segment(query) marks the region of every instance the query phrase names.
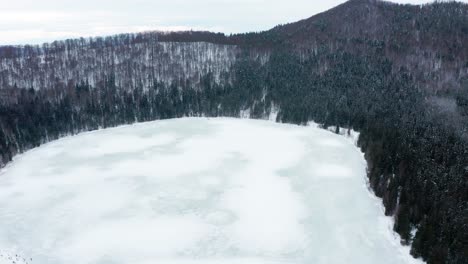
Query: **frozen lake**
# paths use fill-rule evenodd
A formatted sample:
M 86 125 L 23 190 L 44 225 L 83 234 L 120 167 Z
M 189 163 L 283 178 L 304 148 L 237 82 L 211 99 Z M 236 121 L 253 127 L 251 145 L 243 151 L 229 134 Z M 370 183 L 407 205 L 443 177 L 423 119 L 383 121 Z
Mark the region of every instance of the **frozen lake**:
M 201 119 L 191 118 L 153 122 L 98 131 L 65 138 L 45 145 L 19 156 L 0 175 L 0 264 L 12 263 L 8 256 L 19 254 L 22 262 L 52 264 L 158 264 L 165 263 L 229 264 L 312 263 L 316 264 L 347 263 L 419 263 L 408 254 L 409 248 L 401 246 L 391 230 L 391 219 L 384 216 L 380 202 L 366 188 L 365 163 L 363 156 L 350 140 L 321 129 L 280 124 L 264 121 L 225 119 Z

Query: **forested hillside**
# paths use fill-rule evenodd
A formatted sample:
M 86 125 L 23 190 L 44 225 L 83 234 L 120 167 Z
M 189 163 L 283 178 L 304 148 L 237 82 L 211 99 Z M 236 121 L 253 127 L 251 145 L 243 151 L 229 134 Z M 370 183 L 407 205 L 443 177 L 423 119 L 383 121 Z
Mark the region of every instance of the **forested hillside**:
M 220 77 L 220 73 L 228 71 L 235 58 L 237 51 L 236 47 L 231 45 L 216 45 L 205 42 L 156 42 L 157 34 L 146 42 L 125 44 L 126 39 L 130 36 L 114 36 L 108 45 L 98 39 L 91 41 L 83 39 L 74 41 L 59 42 L 39 47 L 33 47 L 27 51 L 27 55 L 22 55 L 3 59 L 0 65 L 1 79 L 0 85 L 4 88 L 26 87 L 38 90 L 53 88 L 65 89 L 69 85 L 75 86 L 74 80 L 85 80 L 89 85 L 96 86 L 102 80 L 102 76 L 114 75 L 118 84 L 123 87 L 133 90 L 139 86 L 148 87 L 152 85 L 152 80 L 156 79 L 166 83 L 179 82 L 180 76 L 194 83 L 199 82 L 199 76 L 211 72 L 218 81 Z
M 387 214 L 395 217 L 395 231 L 401 235 L 402 243 L 412 245 L 412 254 L 431 263 L 467 263 L 468 252 L 468 44 L 468 5 L 452 2 L 421 6 L 399 5 L 373 0 L 352 0 L 329 11 L 299 22 L 280 26 L 265 32 L 228 36 L 204 32 L 126 34 L 113 37 L 62 41 L 40 46 L 0 47 L 0 166 L 4 166 L 14 155 L 60 137 L 85 131 L 129 123 L 185 116 L 238 116 L 247 112 L 251 118 L 265 118 L 273 111 L 279 111 L 277 121 L 301 124 L 313 120 L 326 127 L 336 125 L 360 131 L 359 145 L 366 155 L 370 185 L 376 194 L 383 199 Z

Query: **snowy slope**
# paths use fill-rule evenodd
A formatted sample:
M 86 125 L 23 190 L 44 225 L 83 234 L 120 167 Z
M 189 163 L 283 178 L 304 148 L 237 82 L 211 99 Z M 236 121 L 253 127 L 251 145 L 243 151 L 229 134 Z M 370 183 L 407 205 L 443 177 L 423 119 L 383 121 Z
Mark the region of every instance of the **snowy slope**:
M 365 162 L 361 153 L 345 138 L 317 128 L 277 124 L 265 121 L 225 119 L 180 119 L 140 124 L 87 133 L 50 143 L 20 156 L 0 174 L 0 248 L 33 259 L 32 263 L 62 264 L 107 263 L 129 263 L 138 264 L 161 263 L 417 263 L 408 253 L 408 248 L 400 246 L 390 227 L 390 218 L 384 217 L 380 203 L 367 189 L 365 178 Z
M 16 86 L 20 88 L 49 89 L 55 87 L 71 87 L 80 82 L 88 81 L 91 86 L 96 87 L 99 83 L 104 82 L 106 77 L 115 76 L 115 82 L 117 86 L 127 89 L 133 89 L 139 87 L 148 88 L 152 86 L 154 79 L 169 85 L 172 81 L 189 80 L 198 83 L 200 76 L 212 73 L 216 81 L 220 81 L 220 75 L 224 72 L 228 72 L 235 61 L 236 55 L 239 51 L 236 46 L 215 44 L 204 42 L 162 42 L 153 44 L 148 42 L 108 47 L 91 48 L 86 45 L 81 46 L 78 39 L 75 47 L 58 52 L 49 52 L 40 49 L 35 55 L 27 57 L 0 58 L 0 89 Z

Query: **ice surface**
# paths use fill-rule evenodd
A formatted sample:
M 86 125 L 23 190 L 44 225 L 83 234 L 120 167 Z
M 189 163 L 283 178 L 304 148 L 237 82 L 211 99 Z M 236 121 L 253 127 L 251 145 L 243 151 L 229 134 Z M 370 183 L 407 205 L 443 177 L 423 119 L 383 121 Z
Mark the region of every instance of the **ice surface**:
M 247 264 L 292 263 L 416 263 L 420 261 L 411 258 L 406 247 L 401 247 L 391 229 L 391 220 L 383 214 L 381 204 L 367 189 L 365 177 L 365 162 L 362 155 L 352 142 L 343 137 L 316 128 L 277 124 L 265 121 L 226 119 L 198 119 L 194 118 L 152 122 L 87 133 L 55 141 L 21 155 L 0 174 L 0 253 L 19 254 L 31 263 L 60 264 L 100 263 L 105 264 L 196 263 Z M 0 264 L 11 263 L 8 259 L 0 256 Z

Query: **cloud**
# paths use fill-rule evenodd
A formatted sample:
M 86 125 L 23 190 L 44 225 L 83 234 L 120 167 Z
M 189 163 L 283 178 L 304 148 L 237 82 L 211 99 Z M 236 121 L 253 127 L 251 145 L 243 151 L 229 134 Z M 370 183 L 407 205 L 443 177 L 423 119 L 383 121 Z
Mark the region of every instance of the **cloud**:
M 45 22 L 56 21 L 62 19 L 70 18 L 72 15 L 68 13 L 62 12 L 45 12 L 23 11 L 0 11 L 0 25 L 5 24 L 7 25 L 13 22 L 20 23 L 30 23 Z

